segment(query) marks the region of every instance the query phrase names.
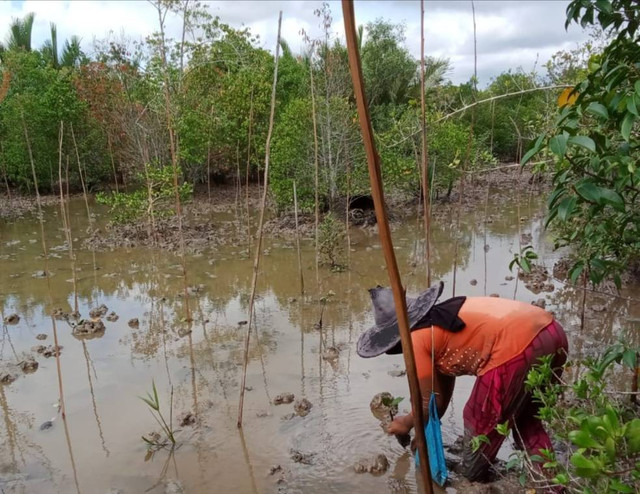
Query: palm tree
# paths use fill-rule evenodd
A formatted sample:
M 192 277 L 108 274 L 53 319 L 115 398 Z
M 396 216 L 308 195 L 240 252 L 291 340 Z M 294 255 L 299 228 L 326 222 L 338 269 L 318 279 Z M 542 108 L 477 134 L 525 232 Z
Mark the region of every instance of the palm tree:
M 42 46 L 41 51 L 45 59 L 49 61 L 54 67 L 58 68 L 59 66 L 58 56 L 57 33 L 57 28 L 56 23 L 50 23 L 50 28 L 51 38 L 45 41 Z
M 12 19 L 8 36 L 5 44 L 0 43 L 0 61 L 2 61 L 4 53 L 8 51 L 14 51 L 20 49 L 22 49 L 28 52 L 31 51 L 31 39 L 35 13 L 29 13 L 22 19 L 16 18 Z
M 31 42 L 32 32 L 35 14 L 33 13 L 29 13 L 22 19 L 14 18 L 11 23 L 10 28 L 10 33 L 6 43 L 5 50 L 11 50 L 23 49 L 26 51 L 31 51 Z
M 75 67 L 80 64 L 86 63 L 86 54 L 81 50 L 80 43 L 80 38 L 74 35 L 70 39 L 65 41 L 60 60 L 60 65 L 63 67 Z
M 86 60 L 86 56 L 81 49 L 80 42 L 80 38 L 74 35 L 70 39 L 65 41 L 63 47 L 61 56 L 59 56 L 57 39 L 57 27 L 54 22 L 50 24 L 51 36 L 50 40 L 45 41 L 41 49 L 44 58 L 52 64 L 56 68 L 66 67 L 70 68 L 75 67 Z

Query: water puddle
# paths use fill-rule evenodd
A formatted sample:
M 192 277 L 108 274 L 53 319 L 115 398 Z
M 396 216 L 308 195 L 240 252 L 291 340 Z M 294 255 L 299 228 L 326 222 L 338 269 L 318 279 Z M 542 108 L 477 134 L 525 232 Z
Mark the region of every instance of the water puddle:
M 416 477 L 412 459 L 393 437 L 386 436 L 368 407 L 372 397 L 383 390 L 406 398 L 399 410 L 408 408 L 407 378 L 394 376 L 402 366 L 402 356 L 386 356 L 371 360 L 357 358 L 353 345 L 361 332 L 372 324 L 367 288 L 389 284 L 378 239 L 371 229 L 352 229 L 351 269 L 339 274 L 321 270 L 321 289 L 317 290 L 312 239 L 302 240 L 302 256 L 307 294 L 301 296 L 294 239 L 266 238 L 256 306 L 256 332 L 252 335 L 242 431 L 236 428 L 237 410 L 252 268 L 245 245 L 221 246 L 187 258 L 192 324 L 185 323 L 180 258 L 165 251 L 141 248 L 96 252 L 79 248 L 87 226 L 83 201 L 71 201 L 71 222 L 76 249 L 79 312 L 86 318 L 90 310 L 103 304 L 118 316 L 103 320 L 106 329 L 81 338 L 74 336 L 69 322 L 56 320 L 68 427 L 57 413 L 58 383 L 55 359 L 36 352 L 36 345 L 53 346 L 51 311 L 72 312 L 74 300 L 70 266 L 58 209 L 50 206 L 46 213 L 46 235 L 51 251 L 49 270 L 53 301 L 50 305 L 37 221 L 33 218 L 0 224 L 0 296 L 3 317 L 17 312 L 21 321 L 1 328 L 0 365 L 5 369 L 32 356 L 40 365 L 33 374 L 19 373 L 13 384 L 0 386 L 0 488 L 7 493 L 90 492 L 416 492 Z M 553 252 L 542 229 L 543 199 L 512 194 L 499 202 L 489 201 L 486 224 L 484 206 L 465 214 L 458 229 L 453 215 L 438 213 L 433 230 L 432 276 L 446 282 L 444 298 L 452 294 L 455 237 L 459 237 L 456 293 L 470 295 L 496 295 L 531 302 L 542 298 L 570 333 L 572 352 L 587 352 L 611 342 L 640 322 L 640 304 L 629 300 L 588 293 L 588 307 L 604 306 L 604 310 L 589 310 L 584 329 L 580 331 L 581 292 L 550 278 L 553 290 L 534 294 L 507 266 L 523 241 L 534 246 L 550 273 L 561 253 Z M 414 219 L 394 228 L 393 235 L 400 269 L 410 295 L 424 288 L 422 224 Z M 179 448 L 149 453 L 141 437 L 160 429 L 139 397 L 150 391 L 154 380 L 162 409 L 167 418 L 173 388 L 173 421 Z M 443 420 L 445 443 L 452 444 L 461 431 L 462 411 L 474 379 L 460 378 L 452 405 Z M 356 474 L 353 466 L 360 458 L 383 453 L 391 464 L 384 475 Z M 272 404 L 281 393 L 294 393 L 295 400 L 306 398 L 312 405 L 305 416 L 294 413 L 294 403 Z M 321 329 L 317 328 L 322 306 L 320 298 L 332 291 L 324 310 Z M 102 209 L 95 207 L 99 226 L 106 224 Z M 233 219 L 227 212 L 209 220 Z M 334 354 L 323 359 L 329 347 Z

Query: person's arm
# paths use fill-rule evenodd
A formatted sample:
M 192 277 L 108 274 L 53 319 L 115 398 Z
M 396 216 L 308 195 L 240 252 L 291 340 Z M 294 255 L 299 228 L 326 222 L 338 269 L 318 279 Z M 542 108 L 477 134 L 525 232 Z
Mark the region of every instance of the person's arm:
M 455 376 L 449 376 L 437 372 L 434 382 L 435 386 L 436 400 L 439 416 L 442 417 L 446 411 L 451 400 L 455 384 Z M 398 416 L 391 422 L 387 428 L 388 434 L 407 434 L 413 427 L 414 423 L 413 412 L 406 415 Z M 420 379 L 420 386 L 423 402 L 423 415 L 428 421 L 428 406 L 432 391 L 431 386 L 431 378 L 429 377 Z

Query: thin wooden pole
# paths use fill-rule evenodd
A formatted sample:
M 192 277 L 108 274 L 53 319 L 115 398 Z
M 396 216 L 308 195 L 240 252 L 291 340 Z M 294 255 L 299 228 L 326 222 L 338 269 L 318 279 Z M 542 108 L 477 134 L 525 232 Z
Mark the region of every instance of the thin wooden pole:
M 62 120 L 60 123 L 59 138 L 59 153 L 58 176 L 60 204 L 63 226 L 67 240 L 69 257 L 72 273 L 72 278 L 74 297 L 74 312 L 78 312 L 78 297 L 76 273 L 75 258 L 73 247 L 73 238 L 71 232 L 70 221 L 70 217 L 68 213 L 68 209 L 65 203 L 65 196 L 63 188 L 62 173 L 62 145 L 64 129 Z
M 263 186 L 263 192 L 258 226 L 256 248 L 254 262 L 251 294 L 249 304 L 249 316 L 245 340 L 243 370 L 242 383 L 240 389 L 240 394 L 237 425 L 238 429 L 242 427 L 242 420 L 244 397 L 248 360 L 250 337 L 253 320 L 254 306 L 262 242 L 264 217 L 268 188 L 268 177 L 270 158 L 270 148 L 273 129 L 276 98 L 276 89 L 277 83 L 281 27 L 282 21 L 282 10 L 279 14 L 275 58 L 274 73 L 271 97 L 269 125 L 265 148 L 265 168 Z
M 315 189 L 314 196 L 315 222 L 315 259 L 316 279 L 318 291 L 320 286 L 319 271 L 319 174 L 318 143 L 317 126 L 314 81 L 313 74 L 313 51 L 312 49 L 310 60 L 310 85 L 311 91 L 312 113 L 313 132 L 314 144 L 314 185 Z
M 249 179 L 250 173 L 251 151 L 252 126 L 253 122 L 253 110 L 254 102 L 253 104 L 254 90 L 252 85 L 250 99 L 249 122 L 248 127 L 247 150 L 245 194 L 246 208 L 247 218 L 246 216 L 247 226 L 247 252 L 250 256 L 251 248 L 251 223 L 249 195 Z
M 114 179 L 115 183 L 116 193 L 119 193 L 119 187 L 116 168 L 113 153 L 112 143 L 111 139 L 110 134 L 111 133 L 107 132 L 107 137 L 110 157 Z
M 78 167 L 79 174 L 83 191 L 83 195 L 87 213 L 88 220 L 90 228 L 92 228 L 92 219 L 88 202 L 86 185 L 83 172 L 79 155 L 78 147 L 76 141 L 72 123 L 71 122 L 70 127 L 71 133 L 75 151 Z
M 456 285 L 458 261 L 460 222 L 461 211 L 464 192 L 466 170 L 470 159 L 473 142 L 473 138 L 475 119 L 475 108 L 472 108 L 471 120 L 465 158 L 462 164 L 462 172 L 460 178 L 460 186 L 456 219 L 456 236 L 454 250 L 454 261 L 452 287 L 452 296 L 456 296 Z M 476 31 L 475 6 L 473 0 L 471 2 L 473 23 L 474 43 L 474 74 L 472 82 L 472 92 L 474 100 L 477 96 L 477 54 Z
M 300 244 L 299 228 L 298 217 L 298 207 L 297 196 L 296 183 L 294 179 L 293 184 L 294 205 L 295 227 L 295 233 L 297 252 L 299 271 L 300 283 L 301 291 L 301 295 L 304 295 L 304 279 L 303 275 L 301 255 Z
M 53 303 L 53 299 L 50 280 L 48 250 L 46 240 L 42 207 L 33 155 L 24 115 L 21 111 L 22 123 L 30 161 L 36 195 L 41 233 L 41 239 L 45 268 L 45 276 L 47 280 L 50 310 L 52 309 Z M 59 390 L 59 397 L 61 416 L 66 422 L 66 411 L 64 399 L 63 383 L 58 340 L 56 321 L 51 311 L 52 330 L 54 338 L 56 364 Z
M 354 8 L 352 0 L 342 0 L 342 6 L 350 69 L 356 100 L 359 119 L 366 153 L 373 198 L 380 237 L 394 298 L 396 312 L 409 385 L 416 438 L 420 460 L 420 467 L 424 481 L 425 491 L 432 494 L 432 480 L 424 429 L 423 406 L 409 326 L 404 289 L 402 285 L 391 237 L 385 204 L 379 157 L 377 153 L 367 104 L 357 43 Z
M 7 193 L 8 198 L 11 203 L 12 200 L 12 196 L 8 181 L 6 161 L 4 159 L 4 152 L 2 144 L 2 142 L 0 142 L 0 158 L 2 159 L 2 163 L 3 177 Z
M 633 404 L 637 404 L 638 384 L 640 377 L 640 352 L 636 352 L 636 365 L 633 371 L 633 378 L 631 386 L 631 401 Z
M 162 13 L 162 5 L 159 1 L 155 4 L 158 14 L 160 33 L 160 52 L 164 79 L 163 90 L 165 102 L 165 112 L 167 128 L 169 135 L 169 144 L 173 173 L 173 185 L 176 211 L 176 215 L 178 222 L 179 242 L 183 282 L 186 319 L 188 323 L 192 322 L 189 300 L 188 282 L 183 227 L 183 216 L 179 188 L 179 179 L 178 175 L 179 161 L 179 155 L 177 138 L 174 126 L 173 115 L 172 111 L 173 107 L 170 91 L 170 85 L 166 52 L 165 41 L 165 17 L 169 7 Z M 180 82 L 182 75 L 180 74 Z
M 430 206 L 429 189 L 427 145 L 426 124 L 425 95 L 425 64 L 424 41 L 424 0 L 421 0 L 421 97 L 421 140 L 422 142 L 421 155 L 422 174 L 423 210 L 425 230 L 426 270 L 427 286 L 431 286 L 430 238 L 430 214 L 429 210 Z

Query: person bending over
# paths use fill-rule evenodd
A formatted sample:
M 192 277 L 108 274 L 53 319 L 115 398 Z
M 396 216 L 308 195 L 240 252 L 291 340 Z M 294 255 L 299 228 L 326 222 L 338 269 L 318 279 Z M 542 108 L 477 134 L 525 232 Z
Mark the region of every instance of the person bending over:
M 456 376 L 467 375 L 477 376 L 471 395 L 463 410 L 464 429 L 463 476 L 472 481 L 485 479 L 505 437 L 496 431 L 496 426 L 507 422 L 512 431 L 517 448 L 524 449 L 531 455 L 539 455 L 541 449 L 552 449 L 551 440 L 537 417 L 538 407 L 524 387 L 527 374 L 540 358 L 551 354 L 553 368 L 558 378 L 567 359 L 568 344 L 564 330 L 549 312 L 526 303 L 494 297 L 454 297 L 436 304 L 443 288 L 442 282 L 424 291 L 415 299 L 407 298 L 407 307 L 418 376 L 426 418 L 431 394 L 435 392 L 439 417 L 443 416 L 452 397 Z M 378 287 L 370 290 L 376 324 L 360 336 L 357 345 L 357 352 L 361 357 L 368 358 L 384 354 L 398 354 L 402 352 L 392 291 L 387 288 Z M 412 413 L 395 418 L 386 429 L 389 434 L 407 434 L 413 426 Z M 483 442 L 475 452 L 472 448 L 470 439 L 479 435 L 486 435 L 489 442 Z

